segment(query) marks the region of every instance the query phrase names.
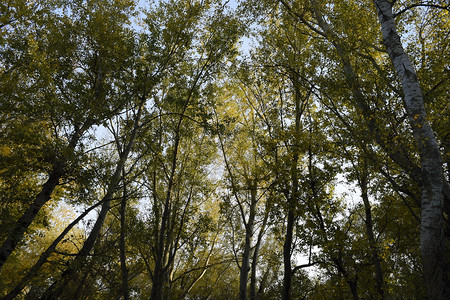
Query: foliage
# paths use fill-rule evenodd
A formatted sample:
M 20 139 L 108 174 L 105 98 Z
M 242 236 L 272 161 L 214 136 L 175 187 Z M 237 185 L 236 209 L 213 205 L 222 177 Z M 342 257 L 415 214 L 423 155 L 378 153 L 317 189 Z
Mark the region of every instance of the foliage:
M 78 299 L 329 299 L 421 299 L 427 296 L 420 243 L 421 205 L 424 181 L 421 171 L 423 160 L 404 106 L 405 94 L 384 46 L 374 4 L 358 0 L 320 0 L 174 1 L 90 0 L 14 1 L 0 3 L 0 242 L 6 242 L 53 177 L 56 182 L 0 271 L 0 297 L 15 292 L 19 299 L 72 296 Z M 449 8 L 446 1 L 396 1 L 393 8 L 398 31 L 421 85 L 427 115 L 443 156 L 443 183 L 448 183 L 449 166 L 448 97 L 448 42 Z M 82 250 L 93 241 L 87 255 Z M 55 287 L 63 284 L 61 295 Z

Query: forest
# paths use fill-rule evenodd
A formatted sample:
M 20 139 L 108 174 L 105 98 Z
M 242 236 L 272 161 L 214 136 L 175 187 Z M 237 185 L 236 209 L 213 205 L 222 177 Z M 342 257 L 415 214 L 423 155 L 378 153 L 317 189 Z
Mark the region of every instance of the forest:
M 209 299 L 213 300 L 340 299 L 450 299 L 450 44 L 450 3 L 446 0 L 98 0 L 0 0 L 0 299 Z

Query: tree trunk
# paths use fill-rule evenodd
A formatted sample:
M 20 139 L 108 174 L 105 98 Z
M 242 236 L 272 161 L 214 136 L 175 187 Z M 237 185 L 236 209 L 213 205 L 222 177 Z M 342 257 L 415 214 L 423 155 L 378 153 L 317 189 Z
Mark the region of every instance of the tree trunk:
M 189 285 L 183 292 L 179 297 L 180 300 L 183 299 L 185 299 L 187 294 L 189 293 L 196 284 L 204 275 L 209 267 L 209 263 L 212 255 L 214 251 L 215 246 L 217 237 L 218 234 L 216 232 L 216 234 L 211 245 L 211 248 L 209 253 L 205 261 L 203 266 L 203 270 L 201 272 Z
M 247 293 L 248 277 L 250 270 L 250 260 L 252 243 L 253 231 L 256 209 L 257 200 L 256 189 L 256 182 L 254 182 L 251 187 L 251 200 L 249 217 L 247 222 L 245 225 L 245 240 L 244 249 L 240 271 L 239 297 L 240 300 L 247 300 Z
M 283 248 L 284 271 L 283 284 L 283 293 L 282 300 L 289 300 L 292 280 L 292 268 L 291 259 L 293 235 L 293 231 L 296 219 L 294 213 L 298 199 L 298 164 L 300 148 L 299 150 L 301 127 L 301 117 L 303 113 L 302 99 L 299 86 L 298 87 L 299 81 L 297 74 L 293 73 L 291 76 L 294 92 L 295 110 L 295 133 L 293 151 L 293 155 L 291 167 L 291 172 L 292 190 L 291 195 L 288 199 L 287 211 L 287 219 L 286 236 Z M 305 99 L 305 102 L 308 101 L 309 93 Z
M 111 200 L 120 178 L 120 173 L 123 166 L 118 166 L 109 186 L 108 190 L 103 199 L 102 207 L 95 224 L 83 246 L 75 258 L 70 264 L 67 270 L 63 272 L 59 281 L 55 281 L 47 290 L 42 298 L 47 300 L 56 299 L 64 292 L 64 288 L 67 286 L 69 281 L 76 279 L 76 274 L 82 267 L 86 259 L 93 247 L 102 227 L 110 208 Z
M 128 270 L 126 264 L 126 255 L 125 251 L 126 243 L 125 245 L 126 224 L 125 220 L 127 195 L 125 180 L 124 180 L 123 192 L 120 210 L 120 226 L 121 230 L 120 235 L 120 264 L 121 268 L 122 286 L 122 293 L 125 300 L 129 299 L 128 276 Z M 123 168 L 122 173 L 123 173 L 122 178 L 125 179 L 125 171 Z
M 443 213 L 444 201 L 444 185 L 449 183 L 444 178 L 442 166 L 443 162 L 435 136 L 428 121 L 420 85 L 414 68 L 404 50 L 397 32 L 392 10 L 392 2 L 384 0 L 374 0 L 382 30 L 384 44 L 400 80 L 404 94 L 404 104 L 418 149 L 421 161 L 422 177 L 421 214 L 421 234 L 420 238 L 423 269 L 429 299 L 450 299 L 450 284 L 446 275 L 447 268 Z
M 333 255 L 332 259 L 335 264 L 338 271 L 343 276 L 349 287 L 352 294 L 354 300 L 359 300 L 359 295 L 357 289 L 357 277 L 356 275 L 353 279 L 351 277 L 347 270 L 344 266 L 342 258 L 339 253 L 338 257 L 334 256 Z
M 114 173 L 109 183 L 107 191 L 102 200 L 103 204 L 94 226 L 89 235 L 82 248 L 70 265 L 67 270 L 64 271 L 59 282 L 55 281 L 47 290 L 42 298 L 43 299 L 56 299 L 64 292 L 70 292 L 63 289 L 65 288 L 71 280 L 76 279 L 76 274 L 83 266 L 99 235 L 107 215 L 109 211 L 113 195 L 116 191 L 121 178 L 121 173 L 124 167 L 126 161 L 131 150 L 138 131 L 140 119 L 145 102 L 142 100 L 135 118 L 132 132 L 128 141 L 122 153 L 121 154 Z
M 157 215 L 158 218 L 161 218 L 161 227 L 157 222 L 155 225 L 158 229 L 155 234 L 156 242 L 155 264 L 153 278 L 153 284 L 150 299 L 153 300 L 160 300 L 163 296 L 163 286 L 165 281 L 167 269 L 170 267 L 164 264 L 164 259 L 169 248 L 165 248 L 165 242 L 168 241 L 170 242 L 172 238 L 170 230 L 171 206 L 171 201 L 175 178 L 175 174 L 177 165 L 179 145 L 181 138 L 180 134 L 181 130 L 181 126 L 184 119 L 184 114 L 188 107 L 191 99 L 194 93 L 194 90 L 198 83 L 207 65 L 204 65 L 201 71 L 197 75 L 192 85 L 188 96 L 180 115 L 180 119 L 178 121 L 175 134 L 173 156 L 171 164 L 171 172 L 169 177 L 167 190 L 162 216 Z M 173 257 L 168 259 L 168 264 L 173 264 Z
M 41 192 L 36 197 L 34 201 L 17 222 L 15 226 L 10 233 L 0 248 L 0 271 L 3 266 L 20 241 L 22 240 L 26 231 L 35 218 L 38 213 L 44 205 L 49 201 L 54 190 L 65 171 L 65 161 L 56 164 L 49 178 L 43 186 Z
M 156 242 L 155 265 L 153 275 L 153 282 L 150 300 L 161 300 L 163 295 L 162 296 L 165 274 L 164 260 L 166 251 L 165 246 L 166 241 L 170 238 L 167 233 L 169 225 L 171 213 L 171 209 L 170 204 L 172 195 L 172 191 L 174 184 L 174 180 L 177 163 L 180 138 L 180 132 L 182 120 L 182 116 L 179 121 L 175 135 L 175 139 L 172 163 L 170 176 L 169 178 L 163 213 L 161 217 L 161 225 L 159 228 L 159 224 L 155 224 L 158 228 L 156 236 L 157 238 Z
M 67 158 L 62 158 L 54 164 L 53 169 L 48 179 L 44 184 L 40 192 L 36 197 L 33 202 L 16 223 L 15 227 L 12 229 L 7 238 L 2 245 L 0 249 L 0 271 L 3 266 L 20 241 L 22 240 L 26 231 L 36 217 L 43 206 L 49 201 L 54 190 L 59 183 L 60 179 L 65 173 L 67 162 Z M 84 131 L 91 125 L 91 121 L 87 121 L 82 128 L 76 128 L 73 133 L 72 137 L 67 147 L 70 152 L 74 150 Z
M 83 295 L 83 289 L 85 285 L 86 281 L 88 281 L 89 276 L 91 273 L 90 271 L 94 262 L 95 261 L 91 260 L 88 266 L 84 271 L 84 273 L 80 280 L 79 280 L 77 288 L 73 296 L 72 294 L 71 297 L 75 300 L 80 300 Z
M 366 232 L 368 237 L 369 243 L 371 249 L 373 261 L 375 269 L 375 279 L 376 289 L 378 294 L 381 299 L 385 299 L 384 280 L 383 271 L 381 265 L 382 258 L 380 257 L 376 242 L 375 236 L 373 230 L 373 226 L 371 206 L 369 201 L 368 194 L 368 185 L 367 170 L 364 162 L 363 170 L 361 175 L 359 179 L 362 194 L 361 195 L 364 203 L 366 219 L 365 218 Z
M 293 211 L 289 209 L 288 213 L 286 237 L 284 242 L 283 251 L 284 270 L 283 285 L 283 293 L 282 300 L 290 300 L 290 294 L 292 279 L 291 251 L 293 236 L 293 229 L 295 220 Z
M 256 244 L 254 248 L 252 261 L 251 272 L 250 294 L 250 300 L 255 300 L 259 297 L 256 291 L 256 274 L 258 262 L 259 254 L 259 252 L 267 223 L 269 215 L 269 210 L 267 206 L 266 205 L 266 209 L 262 225 L 259 232 L 258 237 Z
M 95 208 L 101 204 L 101 201 L 89 208 L 85 211 L 64 229 L 64 230 L 53 242 L 41 255 L 38 260 L 30 269 L 27 273 L 16 286 L 13 290 L 0 300 L 10 300 L 15 298 L 23 289 L 26 285 L 36 274 L 39 270 L 42 265 L 48 261 L 48 257 L 52 254 L 56 247 L 59 243 L 69 232 L 73 227 L 77 224 L 90 212 Z
M 343 276 L 349 287 L 352 294 L 354 300 L 358 300 L 359 296 L 357 288 L 357 283 L 358 277 L 357 273 L 353 276 L 348 272 L 344 264 L 342 257 L 342 252 L 340 248 L 337 254 L 332 251 L 329 254 L 331 259 L 334 263 L 337 269 L 339 274 Z M 315 214 L 317 223 L 325 238 L 327 240 L 327 229 L 321 211 L 319 207 L 313 200 L 317 197 L 317 191 L 316 186 L 314 181 L 314 177 L 312 165 L 312 155 L 311 144 L 308 151 L 308 174 L 310 182 L 310 186 L 312 194 L 311 200 L 313 201 L 315 207 Z M 337 244 L 338 248 L 341 246 Z

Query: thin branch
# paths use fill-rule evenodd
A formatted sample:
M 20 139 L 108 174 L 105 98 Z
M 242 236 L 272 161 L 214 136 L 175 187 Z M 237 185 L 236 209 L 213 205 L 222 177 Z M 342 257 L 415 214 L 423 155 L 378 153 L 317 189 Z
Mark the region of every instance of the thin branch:
M 429 7 L 441 9 L 449 11 L 449 5 L 445 5 L 445 6 L 435 4 L 419 3 L 415 3 L 417 4 L 413 4 L 409 5 L 393 15 L 394 19 L 395 18 L 413 8 L 418 7 Z
M 315 261 L 310 263 L 300 265 L 293 268 L 292 273 L 294 274 L 299 270 L 303 268 L 305 268 L 313 266 L 324 262 L 320 261 Z

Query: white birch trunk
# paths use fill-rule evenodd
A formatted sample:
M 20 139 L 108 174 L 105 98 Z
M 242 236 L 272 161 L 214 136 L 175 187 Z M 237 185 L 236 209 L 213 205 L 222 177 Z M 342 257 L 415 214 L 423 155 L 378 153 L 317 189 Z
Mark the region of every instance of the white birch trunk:
M 435 136 L 427 119 L 421 88 L 414 67 L 404 50 L 397 32 L 392 11 L 392 2 L 385 0 L 374 0 L 382 30 L 384 44 L 400 79 L 404 95 L 404 104 L 420 154 L 422 174 L 421 217 L 421 235 L 420 239 L 423 268 L 429 299 L 450 299 L 449 285 L 446 276 L 446 267 L 443 209 L 444 201 L 444 180 L 441 154 Z

